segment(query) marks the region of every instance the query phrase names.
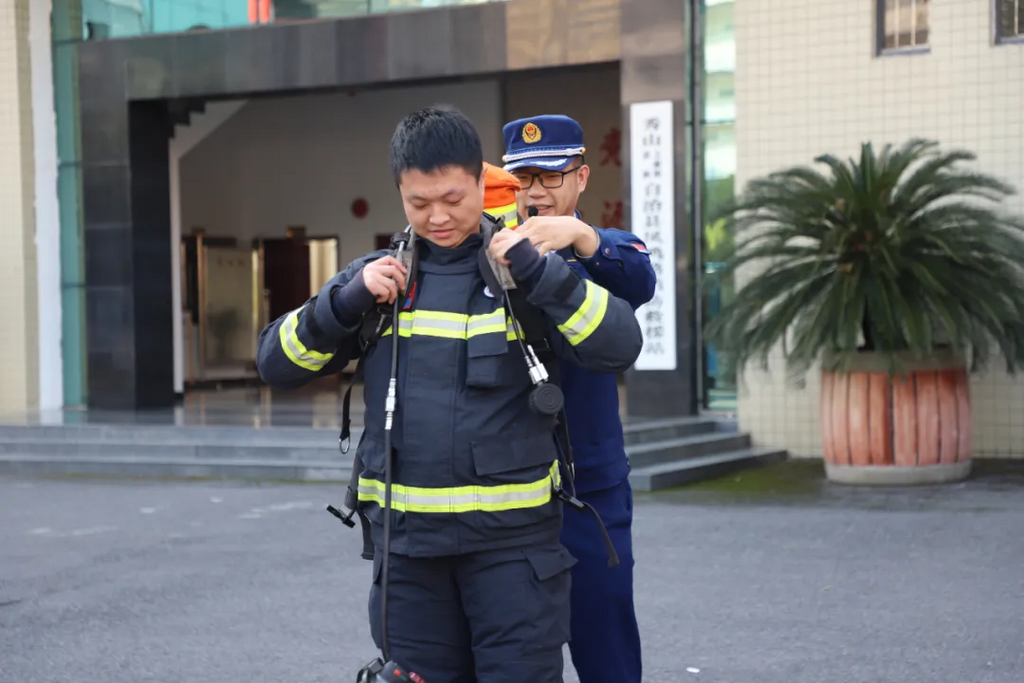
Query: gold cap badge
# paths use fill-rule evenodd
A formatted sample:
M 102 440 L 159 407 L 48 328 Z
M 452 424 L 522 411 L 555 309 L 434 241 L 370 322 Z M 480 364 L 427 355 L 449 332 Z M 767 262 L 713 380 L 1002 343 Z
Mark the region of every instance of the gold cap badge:
M 541 131 L 537 125 L 533 122 L 529 122 L 523 127 L 522 136 L 523 140 L 527 143 L 537 143 L 541 138 Z

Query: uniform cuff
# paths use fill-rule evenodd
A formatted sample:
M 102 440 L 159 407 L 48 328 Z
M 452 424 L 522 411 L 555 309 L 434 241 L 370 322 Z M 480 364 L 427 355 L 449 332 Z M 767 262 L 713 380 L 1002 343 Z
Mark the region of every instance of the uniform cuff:
M 532 289 L 541 276 L 544 262 L 536 248 L 527 240 L 523 239 L 507 250 L 505 256 L 509 261 L 509 271 L 515 282 L 528 290 Z
M 376 302 L 376 298 L 368 289 L 358 273 L 346 286 L 332 286 L 330 293 L 330 308 L 334 317 L 341 325 L 350 326 L 358 322 L 364 314 L 370 310 Z
M 596 233 L 598 240 L 598 246 L 594 253 L 590 256 L 582 256 L 576 251 L 575 246 L 572 247 L 572 251 L 577 261 L 586 262 L 590 261 L 602 253 L 602 248 L 604 245 L 604 241 L 601 232 L 592 226 L 587 226 Z

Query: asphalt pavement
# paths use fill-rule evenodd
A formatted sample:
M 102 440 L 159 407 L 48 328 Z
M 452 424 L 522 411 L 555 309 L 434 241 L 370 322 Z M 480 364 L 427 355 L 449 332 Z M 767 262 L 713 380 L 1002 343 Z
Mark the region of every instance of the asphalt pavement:
M 742 493 L 699 487 L 682 492 L 639 496 L 636 504 L 637 606 L 644 642 L 645 680 L 703 683 L 1017 683 L 1024 681 L 1024 481 L 995 480 L 917 490 L 873 492 L 812 485 Z M 376 655 L 365 620 L 370 563 L 359 558 L 359 530 L 349 530 L 323 510 L 326 503 L 340 503 L 339 487 L 316 485 L 0 478 L 0 680 L 5 683 L 272 682 L 353 682 L 357 668 Z M 566 682 L 577 681 L 568 663 Z

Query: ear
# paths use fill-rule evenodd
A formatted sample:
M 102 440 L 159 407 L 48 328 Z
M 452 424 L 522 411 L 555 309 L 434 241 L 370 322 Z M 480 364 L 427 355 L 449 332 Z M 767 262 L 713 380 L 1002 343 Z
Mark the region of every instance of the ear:
M 582 193 L 586 188 L 590 173 L 590 169 L 588 165 L 584 164 L 580 168 L 578 172 L 579 174 L 579 192 Z

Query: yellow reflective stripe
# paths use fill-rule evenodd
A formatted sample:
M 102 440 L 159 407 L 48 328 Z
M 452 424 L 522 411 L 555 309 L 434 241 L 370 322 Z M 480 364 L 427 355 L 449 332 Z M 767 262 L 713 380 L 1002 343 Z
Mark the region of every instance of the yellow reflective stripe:
M 517 203 L 512 203 L 504 206 L 490 208 L 484 211 L 495 218 L 504 220 L 505 227 L 513 228 L 518 225 Z
M 502 323 L 504 311 L 500 309 L 490 313 L 470 316 L 462 314 L 425 310 L 399 313 L 399 337 L 419 336 L 429 336 L 465 340 L 478 335 L 509 332 L 511 323 Z M 390 326 L 384 331 L 383 336 L 391 335 L 394 329 Z M 510 339 L 515 339 L 514 334 Z
M 468 317 L 467 326 L 467 338 L 490 333 L 500 333 L 507 330 L 504 309 L 499 309 L 487 314 L 477 315 Z
M 521 335 L 517 335 L 515 327 L 513 326 L 511 317 L 510 316 L 506 318 L 506 331 L 507 329 L 506 338 L 509 341 L 516 341 Z
M 455 513 L 481 511 L 495 512 L 534 508 L 542 506 L 551 500 L 554 486 L 560 484 L 560 474 L 556 460 L 545 478 L 531 483 L 491 486 L 472 485 L 468 486 L 435 488 L 413 487 L 393 483 L 391 505 L 392 509 L 400 512 L 427 513 Z M 358 482 L 358 501 L 374 502 L 383 507 L 385 496 L 385 484 L 378 480 L 359 477 Z
M 599 325 L 603 319 L 607 309 L 608 297 L 608 291 L 587 280 L 583 280 L 586 291 L 585 300 L 573 315 L 563 324 L 557 327 L 559 331 L 574 346 L 579 344 L 589 337 Z
M 298 313 L 300 309 L 296 309 L 287 315 L 279 328 L 279 337 L 283 351 L 294 364 L 313 372 L 318 372 L 334 357 L 333 353 L 326 354 L 307 349 L 297 335 Z

